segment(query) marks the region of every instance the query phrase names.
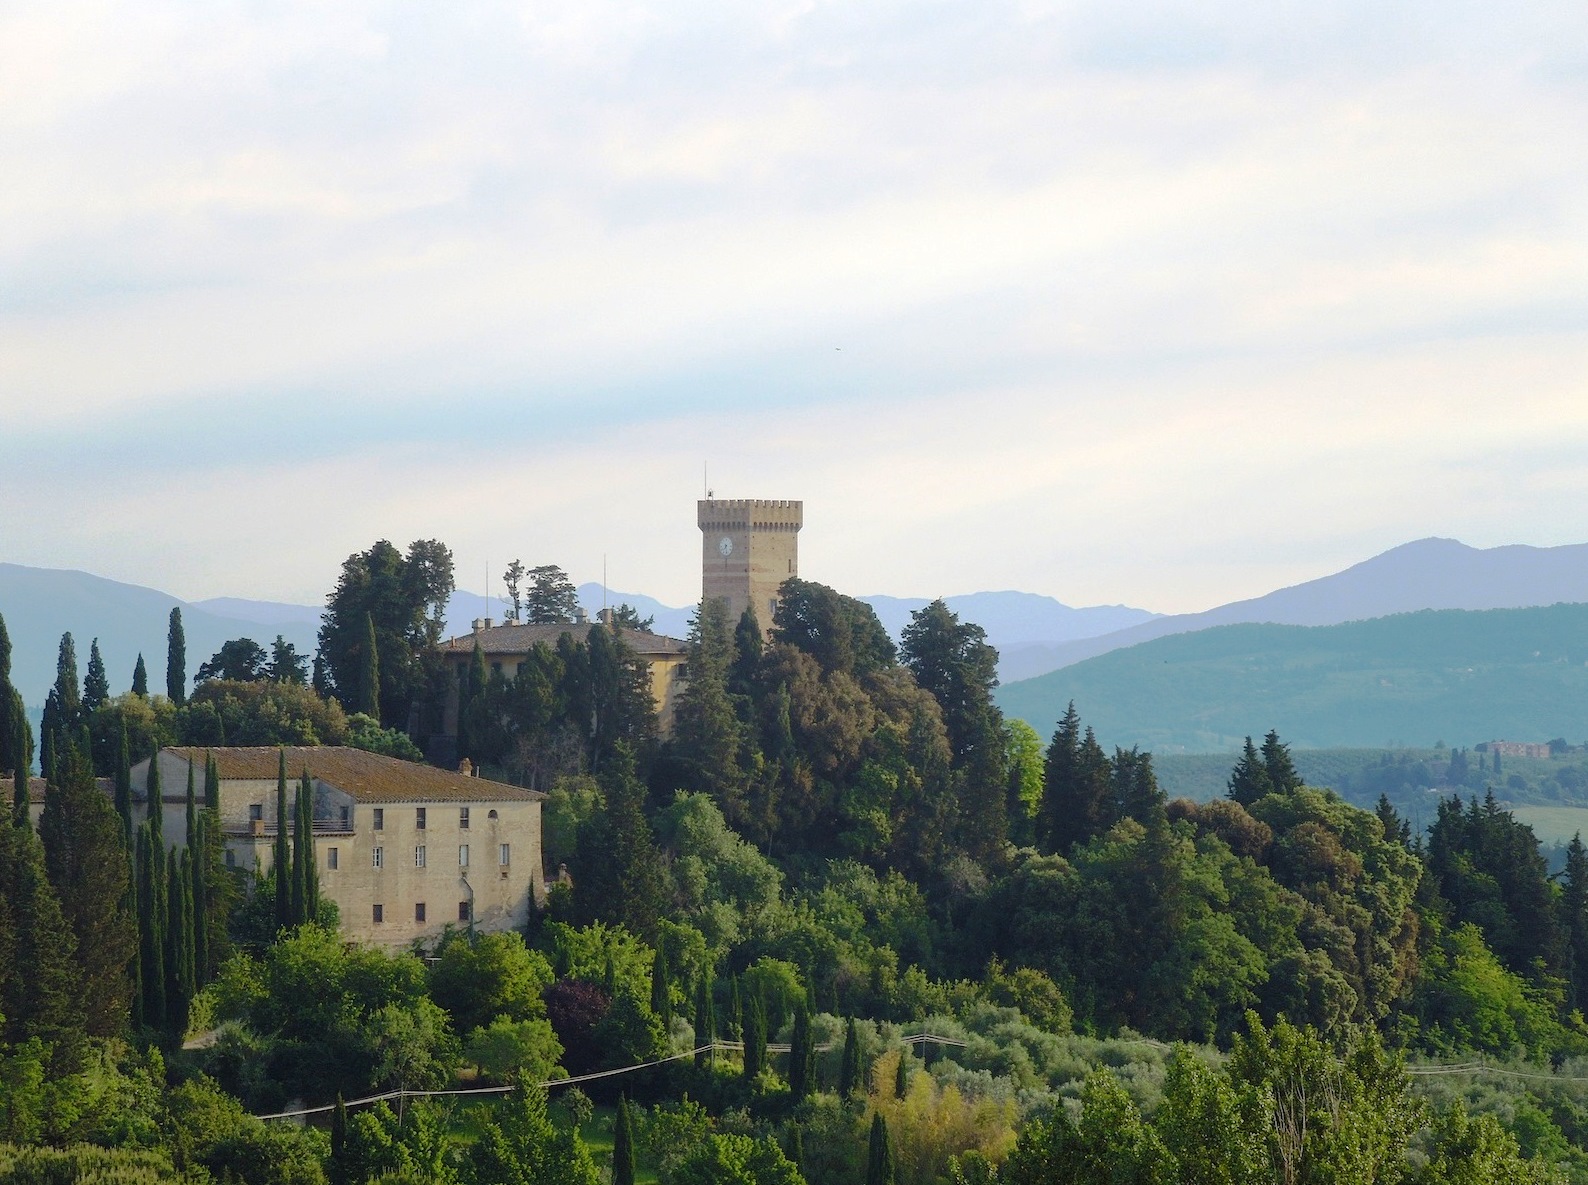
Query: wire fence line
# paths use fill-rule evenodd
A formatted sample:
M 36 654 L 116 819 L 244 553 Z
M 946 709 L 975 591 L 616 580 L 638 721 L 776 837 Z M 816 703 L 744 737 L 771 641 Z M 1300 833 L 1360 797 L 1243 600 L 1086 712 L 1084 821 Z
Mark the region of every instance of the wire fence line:
M 708 1053 L 725 1052 L 743 1052 L 743 1042 L 714 1041 L 660 1058 L 627 1066 L 550 1080 L 533 1085 L 545 1089 L 569 1086 L 638 1072 Z M 343 1103 L 344 1108 L 351 1109 L 381 1102 L 422 1098 L 497 1095 L 509 1093 L 521 1087 L 516 1085 L 431 1090 L 395 1089 Z M 336 1103 L 257 1115 L 260 1120 L 300 1119 L 335 1111 Z M 904 1045 L 933 1044 L 963 1048 L 966 1043 L 962 1040 L 923 1032 L 899 1038 Z M 771 1043 L 766 1046 L 767 1053 L 790 1053 L 790 1044 Z M 827 1052 L 839 1046 L 829 1042 L 812 1047 L 816 1052 Z

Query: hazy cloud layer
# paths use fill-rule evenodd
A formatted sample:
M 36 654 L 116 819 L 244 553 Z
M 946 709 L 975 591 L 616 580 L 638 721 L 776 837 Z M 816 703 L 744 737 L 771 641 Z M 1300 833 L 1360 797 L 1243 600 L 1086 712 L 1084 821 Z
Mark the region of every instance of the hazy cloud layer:
M 1588 14 L 1578 5 L 1136 5 L 1005 3 L 72 4 L 0 10 L 0 499 L 0 557 L 153 583 L 181 594 L 317 599 L 347 553 L 379 536 L 449 540 L 469 586 L 513 555 L 570 569 L 681 603 L 699 594 L 693 507 L 705 459 L 721 495 L 805 498 L 804 573 L 850 591 L 926 595 L 1000 586 L 1185 611 L 1323 573 L 1415 536 L 1445 533 L 1476 544 L 1588 540 Z

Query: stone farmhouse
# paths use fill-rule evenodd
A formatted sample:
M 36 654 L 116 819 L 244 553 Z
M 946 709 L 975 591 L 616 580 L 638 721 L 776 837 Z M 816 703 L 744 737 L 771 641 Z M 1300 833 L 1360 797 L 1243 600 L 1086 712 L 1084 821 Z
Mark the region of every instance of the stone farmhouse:
M 448 927 L 486 931 L 521 930 L 544 895 L 541 838 L 541 793 L 342 746 L 286 748 L 290 811 L 298 780 L 306 769 L 313 783 L 315 856 L 321 893 L 337 904 L 346 937 L 392 949 L 434 944 Z M 201 794 L 206 757 L 213 756 L 219 772 L 222 828 L 226 863 L 261 876 L 271 870 L 277 829 L 276 792 L 281 750 L 273 747 L 200 749 L 171 747 L 159 751 L 164 835 L 173 846 L 186 844 L 186 789 L 190 771 Z M 143 796 L 150 764 L 147 760 L 133 768 L 135 796 Z

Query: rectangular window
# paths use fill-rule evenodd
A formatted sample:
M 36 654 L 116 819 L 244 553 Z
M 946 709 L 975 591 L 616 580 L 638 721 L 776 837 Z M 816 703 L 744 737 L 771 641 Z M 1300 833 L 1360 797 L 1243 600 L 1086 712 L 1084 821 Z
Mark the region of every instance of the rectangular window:
M 415 867 L 423 869 L 426 865 L 426 850 L 425 845 L 418 845 L 415 849 Z
M 504 843 L 499 845 L 499 865 L 504 867 L 510 865 L 510 844 Z
M 415 904 L 415 923 L 423 923 L 426 921 L 426 904 L 421 902 Z
M 384 822 L 384 813 L 383 808 L 373 808 L 373 821 L 372 826 L 375 831 L 383 830 Z
M 375 924 L 380 924 L 384 921 L 382 904 L 377 903 L 372 906 L 372 919 Z
M 327 866 L 328 870 L 336 870 L 339 866 L 339 853 L 337 847 L 329 847 L 327 850 Z
M 228 848 L 225 852 L 225 864 L 227 868 L 232 868 L 236 866 L 235 853 Z
M 471 902 L 465 900 L 459 902 L 458 911 L 458 921 L 463 922 L 467 922 L 471 920 L 472 915 Z
M 421 830 L 426 829 L 427 816 L 425 807 L 416 808 L 416 828 Z
M 459 825 L 460 829 L 469 829 L 470 825 L 470 807 L 460 807 Z
M 264 816 L 264 807 L 262 803 L 256 803 L 249 806 L 249 815 L 250 821 L 262 821 Z
M 469 866 L 469 845 L 459 845 L 458 858 L 459 867 L 466 868 Z
M 776 598 L 771 598 L 768 603 L 768 608 L 769 620 L 775 619 L 778 602 Z
M 377 846 L 372 849 L 372 868 L 379 869 L 383 867 L 383 847 Z

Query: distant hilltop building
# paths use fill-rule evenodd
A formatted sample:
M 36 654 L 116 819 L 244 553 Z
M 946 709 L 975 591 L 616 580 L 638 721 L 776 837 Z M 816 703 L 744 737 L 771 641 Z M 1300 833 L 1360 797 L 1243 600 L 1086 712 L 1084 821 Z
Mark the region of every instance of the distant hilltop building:
M 710 497 L 698 502 L 697 522 L 702 533 L 703 599 L 719 599 L 726 603 L 730 622 L 736 622 L 751 605 L 764 634 L 770 631 L 782 583 L 798 575 L 798 534 L 804 522 L 802 501 L 745 499 L 723 500 Z
M 1490 752 L 1498 753 L 1501 757 L 1514 757 L 1548 759 L 1553 755 L 1549 743 L 1535 743 L 1494 740 L 1487 743 L 1487 747 Z

